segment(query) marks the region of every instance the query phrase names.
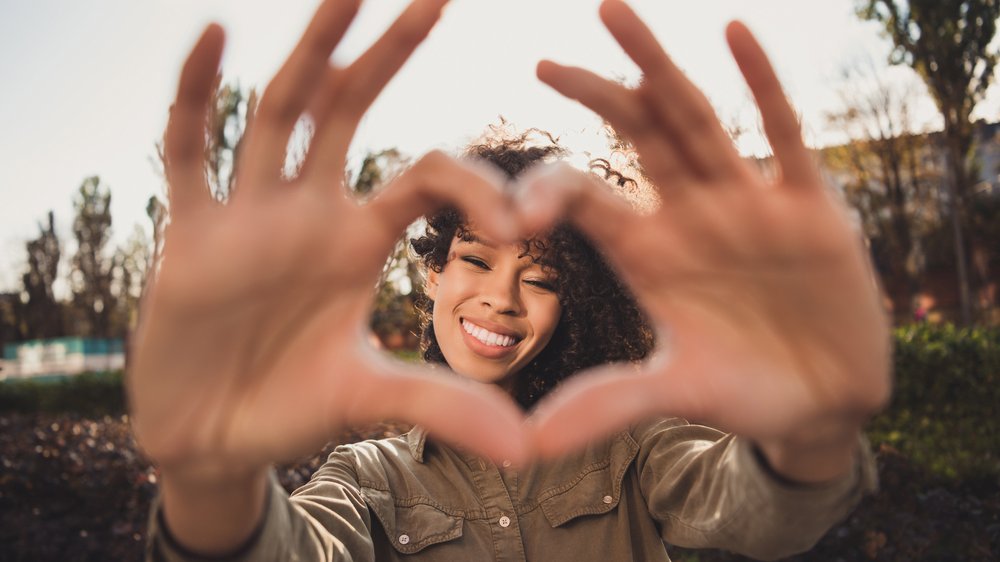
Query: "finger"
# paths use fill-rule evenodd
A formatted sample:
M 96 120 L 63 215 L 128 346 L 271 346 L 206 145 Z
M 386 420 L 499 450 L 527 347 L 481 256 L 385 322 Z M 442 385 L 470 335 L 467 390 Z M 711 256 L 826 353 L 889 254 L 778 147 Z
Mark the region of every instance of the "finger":
M 318 9 L 296 47 L 263 93 L 258 110 L 248 131 L 237 179 L 240 189 L 253 191 L 276 184 L 281 178 L 286 156 L 288 140 L 295 125 L 320 83 L 317 77 L 323 77 L 331 53 L 345 33 L 358 10 L 360 0 L 325 0 Z
M 618 364 L 604 366 L 576 375 L 543 400 L 527 420 L 525 437 L 529 448 L 534 454 L 544 458 L 556 457 L 580 448 L 591 442 L 625 429 L 632 422 L 664 413 L 657 399 L 659 391 L 654 377 L 638 373 L 635 366 Z
M 206 120 L 213 93 L 224 42 L 224 32 L 220 26 L 213 24 L 205 29 L 183 66 L 179 82 L 176 100 L 171 110 L 164 138 L 165 173 L 167 181 L 171 215 L 174 220 L 182 219 L 185 215 L 209 204 L 212 200 L 204 170 L 205 138 Z
M 607 0 L 601 5 L 600 14 L 605 25 L 625 51 L 641 69 L 647 82 L 639 89 L 680 151 L 704 179 L 744 178 L 746 169 L 705 96 L 687 79 L 662 48 L 651 31 L 627 5 L 619 0 Z
M 734 21 L 727 26 L 726 35 L 731 51 L 760 109 L 764 128 L 779 164 L 783 179 L 793 184 L 820 185 L 819 173 L 812 156 L 802 140 L 800 123 L 783 90 L 774 70 L 762 48 L 750 31 L 742 23 Z
M 635 92 L 621 85 L 581 68 L 560 65 L 550 61 L 541 61 L 535 70 L 539 79 L 566 97 L 576 100 L 602 117 L 616 130 L 631 141 L 641 156 L 645 172 L 657 181 L 657 186 L 663 189 L 682 185 L 692 180 L 692 170 L 680 157 L 673 145 L 653 125 L 647 110 L 637 97 Z
M 415 219 L 449 205 L 460 209 L 476 227 L 482 227 L 488 236 L 495 238 L 498 242 L 509 243 L 518 240 L 521 229 L 512 211 L 510 199 L 503 193 L 504 180 L 500 174 L 483 166 L 456 160 L 439 151 L 433 151 L 426 155 L 384 189 L 364 208 L 386 231 L 393 240 Z
M 505 460 L 522 463 L 527 459 L 523 437 L 523 413 L 510 398 L 496 387 L 474 383 L 456 376 L 449 376 L 423 369 L 404 369 L 400 366 L 387 367 L 393 374 L 376 377 L 369 393 L 371 398 L 363 400 L 362 422 L 389 419 L 398 419 L 423 426 L 434 437 L 465 448 L 496 461 Z
M 616 254 L 622 245 L 627 244 L 631 228 L 642 220 L 622 198 L 612 193 L 608 185 L 594 176 L 577 170 L 566 164 L 557 163 L 538 167 L 525 174 L 515 200 L 515 209 L 524 232 L 535 233 L 547 230 L 564 217 L 568 218 L 589 237 L 603 247 L 612 249 L 611 254 Z
M 316 104 L 313 116 L 316 123 L 316 133 L 313 138 L 303 172 L 304 176 L 318 178 L 317 185 L 328 185 L 343 178 L 345 155 L 360 119 L 386 85 L 399 70 L 429 33 L 438 20 L 448 0 L 415 0 L 403 12 L 383 35 L 351 65 L 341 71 L 332 72 L 328 87 L 319 93 L 323 98 Z

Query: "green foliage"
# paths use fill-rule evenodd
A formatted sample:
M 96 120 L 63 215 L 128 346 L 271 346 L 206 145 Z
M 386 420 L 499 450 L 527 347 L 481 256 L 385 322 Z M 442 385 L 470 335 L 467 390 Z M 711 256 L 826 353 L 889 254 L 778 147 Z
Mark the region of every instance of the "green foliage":
M 57 278 L 61 254 L 59 239 L 54 227 L 54 212 L 48 211 L 48 227 L 39 223 L 39 237 L 26 242 L 28 271 L 22 275 L 23 292 L 27 294 L 27 302 L 8 311 L 10 317 L 6 323 L 7 341 L 16 341 L 20 339 L 35 339 L 57 337 L 64 334 L 63 311 L 55 296 L 53 286 Z M 10 302 L 15 305 L 20 303 Z
M 1000 0 L 858 0 L 857 5 L 859 17 L 881 23 L 894 48 L 890 57 L 890 63 L 909 65 L 923 79 L 943 118 L 943 134 L 949 180 L 946 185 L 948 200 L 956 202 L 951 213 L 954 249 L 960 294 L 961 322 L 967 326 L 972 319 L 971 285 L 967 275 L 968 261 L 964 239 L 968 226 L 963 218 L 969 211 L 967 200 L 973 197 L 972 187 L 975 183 L 974 129 L 970 118 L 974 109 L 983 99 L 995 76 L 994 70 L 1000 57 L 994 42 L 1000 10 Z
M 75 196 L 73 204 L 76 215 L 73 224 L 73 231 L 77 244 L 77 250 L 72 259 L 69 279 L 73 294 L 72 299 L 73 318 L 69 333 L 93 337 L 109 337 L 116 302 L 112 292 L 113 274 L 113 265 L 111 257 L 107 255 L 106 246 L 111 238 L 111 194 L 109 189 L 101 184 L 100 177 L 94 176 L 84 180 Z
M 914 464 L 936 476 L 957 480 L 995 479 L 1000 477 L 1000 417 L 995 413 L 1000 401 L 1000 328 L 959 328 L 949 325 L 920 324 L 894 330 L 896 379 L 894 394 L 890 407 L 871 422 L 868 432 L 874 446 L 887 445 L 899 451 Z M 119 415 L 125 412 L 122 372 L 90 373 L 54 380 L 14 380 L 0 383 L 0 412 L 39 413 L 75 413 L 87 416 Z M 395 355 L 405 361 L 419 361 L 419 352 L 396 351 Z
M 11 380 L 0 382 L 0 413 L 74 413 L 87 417 L 98 417 L 106 415 L 120 415 L 126 412 L 122 371 L 87 373 L 63 378 Z
M 956 328 L 950 325 L 937 326 L 924 324 L 900 328 L 895 331 L 895 391 L 890 407 L 873 421 L 868 434 L 875 445 L 886 444 L 898 450 L 916 464 L 939 476 L 951 479 L 988 479 L 1000 476 L 1000 419 L 995 411 L 1000 402 L 1000 328 Z
M 943 110 L 947 106 L 942 98 L 949 98 L 952 102 L 967 96 L 972 104 L 981 99 L 993 78 L 993 69 L 997 62 L 997 51 L 989 47 L 996 32 L 997 20 L 1000 15 L 1000 3 L 994 0 L 865 0 L 858 3 L 858 13 L 862 18 L 881 22 L 895 47 L 890 58 L 891 63 L 910 65 L 927 81 Z M 947 85 L 961 85 L 957 91 Z

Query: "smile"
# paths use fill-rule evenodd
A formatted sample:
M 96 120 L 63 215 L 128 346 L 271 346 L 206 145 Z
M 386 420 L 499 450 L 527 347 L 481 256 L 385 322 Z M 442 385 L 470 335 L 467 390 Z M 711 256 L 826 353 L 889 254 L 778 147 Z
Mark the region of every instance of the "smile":
M 462 327 L 466 332 L 477 340 L 485 345 L 497 347 L 509 347 L 517 343 L 518 339 L 514 337 L 493 332 L 475 324 L 467 320 L 462 319 Z

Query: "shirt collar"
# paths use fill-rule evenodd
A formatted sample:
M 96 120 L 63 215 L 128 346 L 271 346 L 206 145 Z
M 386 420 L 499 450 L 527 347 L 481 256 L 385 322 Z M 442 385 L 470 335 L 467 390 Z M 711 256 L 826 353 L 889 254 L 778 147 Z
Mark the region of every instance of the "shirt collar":
M 407 433 L 407 443 L 411 454 L 417 462 L 423 463 L 425 445 L 426 443 L 427 431 L 421 426 L 415 426 Z
M 424 463 L 424 457 L 428 434 L 427 430 L 421 426 L 415 425 L 406 435 L 407 443 L 410 453 L 417 462 Z M 452 447 L 452 449 L 472 470 L 486 470 L 486 463 L 481 458 L 469 451 L 461 447 Z

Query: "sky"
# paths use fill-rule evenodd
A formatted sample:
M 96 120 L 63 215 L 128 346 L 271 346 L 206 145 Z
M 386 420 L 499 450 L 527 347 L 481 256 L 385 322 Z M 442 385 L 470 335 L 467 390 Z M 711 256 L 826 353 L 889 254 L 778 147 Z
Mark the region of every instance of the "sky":
M 228 32 L 222 72 L 226 82 L 263 88 L 295 44 L 317 4 L 317 0 L 0 0 L 0 291 L 16 289 L 26 267 L 24 241 L 37 235 L 49 209 L 54 211 L 65 261 L 75 251 L 71 231 L 73 196 L 86 177 L 97 175 L 112 192 L 113 246 L 122 245 L 136 228 L 151 232 L 144 206 L 151 195 L 163 195 L 163 181 L 155 169 L 155 142 L 161 137 L 181 64 L 206 23 L 219 22 Z M 635 81 L 639 73 L 598 21 L 596 0 L 453 0 L 436 28 L 377 100 L 364 119 L 349 153 L 355 160 L 368 151 L 394 147 L 415 156 L 434 148 L 457 150 L 502 116 L 519 128 L 536 127 L 555 133 L 571 150 L 601 152 L 600 123 L 588 110 L 548 89 L 534 77 L 534 66 L 541 57 L 586 67 L 606 76 Z M 914 91 L 921 99 L 918 127 L 936 127 L 933 105 L 909 69 L 885 67 L 890 45 L 873 22 L 860 22 L 853 13 L 854 0 L 634 0 L 630 1 L 675 60 L 705 92 L 724 120 L 751 123 L 756 116 L 747 91 L 726 47 L 722 31 L 729 20 L 741 19 L 754 31 L 770 55 L 789 95 L 802 115 L 808 142 L 817 146 L 839 140 L 824 124 L 823 114 L 838 108 L 842 68 L 869 59 L 884 78 Z M 368 0 L 332 60 L 347 63 L 363 51 L 407 4 L 404 0 Z M 996 121 L 1000 99 L 995 86 L 976 114 Z M 764 151 L 760 139 L 747 138 L 740 148 L 748 153 Z

